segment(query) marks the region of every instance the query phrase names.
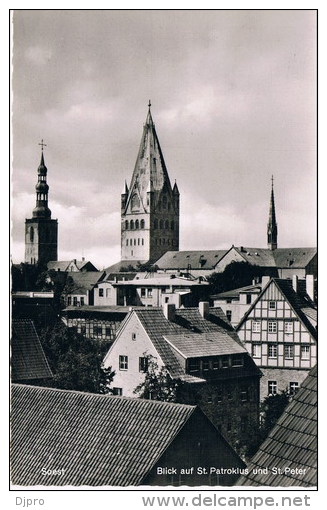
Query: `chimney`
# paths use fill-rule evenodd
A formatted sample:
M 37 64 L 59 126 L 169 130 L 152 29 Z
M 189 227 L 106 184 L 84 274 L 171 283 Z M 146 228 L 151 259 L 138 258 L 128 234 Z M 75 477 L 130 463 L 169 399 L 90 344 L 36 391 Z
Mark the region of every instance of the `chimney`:
M 171 303 L 164 303 L 163 308 L 163 312 L 166 319 L 170 321 L 173 321 L 175 317 L 175 308 L 176 310 L 175 304 Z
M 74 264 L 76 265 L 77 259 L 73 259 Z
M 306 292 L 311 299 L 313 302 L 314 300 L 314 276 L 312 275 L 306 275 Z
M 199 310 L 200 314 L 203 318 L 207 318 L 209 314 L 209 302 L 199 302 Z
M 269 276 L 265 275 L 267 276 L 262 276 L 261 282 L 262 286 L 262 288 L 263 288 L 267 285 L 270 280 L 270 276 Z
M 84 262 L 85 261 L 85 257 L 82 257 L 82 261 Z
M 297 275 L 293 275 L 292 278 L 292 283 L 293 289 L 297 294 L 298 290 L 298 277 Z

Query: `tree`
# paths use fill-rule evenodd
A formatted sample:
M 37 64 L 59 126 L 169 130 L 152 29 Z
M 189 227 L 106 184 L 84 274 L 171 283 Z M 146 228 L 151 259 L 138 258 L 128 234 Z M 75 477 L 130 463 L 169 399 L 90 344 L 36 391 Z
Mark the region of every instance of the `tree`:
M 234 261 L 228 264 L 222 273 L 213 273 L 208 277 L 208 281 L 211 286 L 211 293 L 219 293 L 253 284 L 252 283 L 254 278 L 262 277 L 263 273 L 263 269 L 259 266 L 253 265 L 245 261 L 239 262 Z
M 145 376 L 144 381 L 135 388 L 134 393 L 138 395 L 141 398 L 153 400 L 158 400 L 168 402 L 177 402 L 178 395 L 178 391 L 181 385 L 181 381 L 172 378 L 167 369 L 163 366 L 159 368 L 159 366 L 154 356 L 144 353 L 145 365 Z
M 102 361 L 104 356 L 108 349 L 108 344 L 87 338 L 76 332 L 75 328 L 68 328 L 59 320 L 54 326 L 43 330 L 40 335 L 40 339 L 49 363 L 54 375 L 50 383 L 51 387 L 96 393 L 110 393 L 110 383 L 112 382 L 114 375 L 110 368 L 106 369 L 102 368 Z M 49 386 L 48 380 L 46 385 Z

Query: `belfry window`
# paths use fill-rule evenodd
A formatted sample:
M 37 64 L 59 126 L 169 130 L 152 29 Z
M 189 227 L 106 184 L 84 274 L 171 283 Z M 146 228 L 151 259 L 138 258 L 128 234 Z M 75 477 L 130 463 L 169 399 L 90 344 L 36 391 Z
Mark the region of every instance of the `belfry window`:
M 34 228 L 32 227 L 30 227 L 30 233 L 29 231 L 30 237 L 30 242 L 33 243 L 34 241 Z
M 145 222 L 143 218 L 140 222 L 140 228 L 143 229 L 145 228 Z
M 127 219 L 125 222 L 125 228 L 127 231 L 129 227 L 129 223 Z
M 134 220 L 131 220 L 130 223 L 130 229 L 133 230 L 134 230 Z
M 135 229 L 139 229 L 139 220 L 136 220 L 135 223 Z

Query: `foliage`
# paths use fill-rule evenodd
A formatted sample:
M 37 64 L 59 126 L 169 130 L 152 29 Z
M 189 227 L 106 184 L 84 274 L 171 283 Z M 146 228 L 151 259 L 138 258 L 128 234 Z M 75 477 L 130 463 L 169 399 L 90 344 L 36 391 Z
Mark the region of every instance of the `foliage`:
M 68 328 L 59 320 L 54 327 L 44 329 L 39 336 L 50 366 L 54 374 L 53 380 L 47 382 L 47 386 L 65 389 L 95 393 L 108 393 L 111 391 L 110 386 L 114 376 L 114 372 L 109 369 L 102 368 L 102 360 L 109 347 L 104 343 L 89 339 L 77 333 L 74 328 Z
M 11 283 L 13 292 L 18 291 L 32 291 L 39 290 L 38 285 L 38 281 L 41 273 L 47 269 L 41 265 L 34 265 L 23 263 L 19 264 L 13 264 L 11 268 Z
M 223 272 L 219 273 L 213 273 L 208 277 L 208 281 L 211 286 L 211 293 L 219 293 L 249 285 L 251 285 L 254 278 L 262 277 L 263 273 L 263 269 L 259 266 L 252 265 L 246 261 L 238 262 L 234 261 L 227 265 Z
M 153 400 L 158 400 L 168 402 L 176 402 L 178 397 L 178 390 L 181 384 L 181 382 L 172 378 L 171 377 L 168 371 L 164 366 L 159 368 L 159 366 L 154 356 L 144 353 L 144 357 L 147 361 L 144 381 L 135 388 L 134 393 L 138 395 L 141 398 Z

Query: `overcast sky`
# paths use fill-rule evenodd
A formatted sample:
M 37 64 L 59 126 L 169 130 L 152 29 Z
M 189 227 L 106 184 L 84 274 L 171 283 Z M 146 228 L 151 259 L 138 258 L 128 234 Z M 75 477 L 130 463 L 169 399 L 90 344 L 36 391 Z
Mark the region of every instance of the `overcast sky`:
M 221 249 L 236 245 L 265 248 L 272 173 L 274 182 L 279 247 L 316 246 L 316 13 L 312 11 L 53 11 L 14 11 L 13 24 L 13 87 L 12 255 L 15 262 L 24 261 L 24 219 L 32 216 L 40 155 L 40 139 L 46 140 L 45 161 L 48 168 L 49 206 L 59 223 L 59 260 L 86 257 L 101 269 L 120 260 L 120 199 L 125 177 L 130 183 L 150 99 L 152 103 L 152 113 L 171 181 L 177 180 L 181 196 L 180 249 Z

